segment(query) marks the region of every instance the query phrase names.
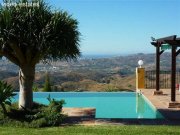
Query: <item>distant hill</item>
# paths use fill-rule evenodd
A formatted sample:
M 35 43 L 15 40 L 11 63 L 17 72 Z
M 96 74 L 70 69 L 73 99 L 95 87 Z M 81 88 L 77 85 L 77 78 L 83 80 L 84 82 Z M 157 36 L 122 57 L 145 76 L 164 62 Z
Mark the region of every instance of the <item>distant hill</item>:
M 41 63 L 36 66 L 36 71 L 67 71 L 67 72 L 71 71 L 82 70 L 82 72 L 88 70 L 99 70 L 104 71 L 109 70 L 109 72 L 114 72 L 114 70 L 119 69 L 121 73 L 125 72 L 134 73 L 134 67 L 135 69 L 138 65 L 137 63 L 141 58 L 144 62 L 144 66 L 148 69 L 147 70 L 155 69 L 155 54 L 149 54 L 137 53 L 139 54 L 135 54 L 124 56 L 119 56 L 113 57 L 111 56 L 107 58 L 94 58 L 89 56 L 88 58 L 80 58 L 79 60 L 75 61 L 68 61 L 70 62 L 62 61 L 52 62 L 52 63 L 45 65 Z M 171 54 L 169 53 L 163 53 L 161 56 L 161 69 L 165 69 L 170 70 L 171 64 Z M 0 70 L 3 69 L 3 71 L 13 72 L 17 73 L 18 71 L 18 67 L 13 64 L 9 62 L 7 62 L 5 63 L 4 61 L 0 60 Z M 177 69 L 180 70 L 180 54 L 177 58 Z
M 50 77 L 52 84 L 53 89 L 60 91 L 118 91 L 123 89 L 127 89 L 134 90 L 135 88 L 135 69 L 138 65 L 137 64 L 138 60 L 142 59 L 144 62 L 144 66 L 146 70 L 155 70 L 155 54 L 146 54 L 140 53 L 138 54 L 134 54 L 126 56 L 120 56 L 104 58 L 82 58 L 76 61 L 68 61 L 70 62 L 63 61 L 53 62 L 50 64 L 45 65 L 41 63 L 36 66 L 36 71 L 35 84 L 38 88 L 42 89 L 44 84 L 44 75 L 47 70 L 50 74 Z M 2 79 L 13 85 L 14 89 L 19 89 L 18 80 L 18 67 L 9 62 L 0 61 L 0 79 Z M 171 53 L 164 53 L 161 57 L 161 70 L 170 70 L 171 66 Z M 177 58 L 177 70 L 180 70 L 180 55 Z
M 8 70 L 2 71 L 4 70 L 0 70 L 0 80 L 1 80 L 5 78 L 13 77 L 17 76 L 17 73 L 6 71 Z
M 133 75 L 129 75 L 125 77 L 123 77 L 117 74 L 101 77 L 100 78 L 99 74 L 92 74 L 92 76 L 89 76 L 84 74 L 80 74 L 75 72 L 71 72 L 66 74 L 67 73 L 62 74 L 58 73 L 50 73 L 50 79 L 52 87 L 53 90 L 56 91 L 108 91 L 106 92 L 111 91 L 132 90 L 135 90 L 135 76 Z M 45 71 L 44 73 L 40 72 L 42 73 L 36 73 L 35 81 L 34 85 L 35 85 L 41 90 L 42 90 L 44 85 L 45 79 L 44 74 L 45 76 Z M 3 80 L 12 85 L 14 89 L 18 91 L 19 89 L 19 87 L 18 76 L 14 77 L 10 77 L 3 79 Z

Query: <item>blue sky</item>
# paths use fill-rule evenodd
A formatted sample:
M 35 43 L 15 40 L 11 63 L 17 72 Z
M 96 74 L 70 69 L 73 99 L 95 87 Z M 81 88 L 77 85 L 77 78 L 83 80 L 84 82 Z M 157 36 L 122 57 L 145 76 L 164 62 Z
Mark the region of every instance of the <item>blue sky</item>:
M 135 53 L 154 53 L 155 49 L 150 43 L 151 39 L 149 38 L 152 36 L 156 38 L 172 35 L 176 35 L 180 36 L 180 0 L 45 0 L 53 7 L 57 9 L 62 9 L 68 11 L 75 18 L 79 21 L 79 30 L 82 34 L 80 43 L 81 49 L 82 54 L 112 54 L 117 55 Z
M 83 54 L 118 54 L 141 53 L 139 52 L 148 53 L 155 53 L 155 48 L 150 45 L 150 37 L 152 36 L 156 38 L 167 36 L 175 34 L 180 36 L 180 0 L 53 0 L 53 2 L 50 1 L 48 2 L 58 8 L 66 10 L 76 18 L 79 22 L 79 29 L 82 35 L 81 46 L 81 50 Z

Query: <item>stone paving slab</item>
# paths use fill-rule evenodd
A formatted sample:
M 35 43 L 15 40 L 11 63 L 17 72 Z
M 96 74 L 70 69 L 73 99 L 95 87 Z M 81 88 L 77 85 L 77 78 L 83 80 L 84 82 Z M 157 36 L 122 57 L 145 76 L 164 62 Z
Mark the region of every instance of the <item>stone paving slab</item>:
M 85 108 L 87 107 L 81 108 L 69 107 L 66 107 L 62 108 L 63 115 L 64 114 L 65 114 L 69 116 L 70 117 L 84 117 L 91 118 L 95 118 L 96 110 L 95 108 Z
M 180 108 L 169 108 L 169 103 L 171 103 L 171 90 L 169 89 L 162 89 L 163 93 L 162 95 L 153 95 L 154 89 L 145 89 L 141 90 L 142 94 L 146 97 L 147 97 L 150 102 L 156 107 L 156 109 L 160 111 L 163 116 L 167 119 L 174 120 L 178 120 L 176 119 L 180 120 Z M 180 93 L 177 89 L 176 94 L 176 103 L 180 103 Z

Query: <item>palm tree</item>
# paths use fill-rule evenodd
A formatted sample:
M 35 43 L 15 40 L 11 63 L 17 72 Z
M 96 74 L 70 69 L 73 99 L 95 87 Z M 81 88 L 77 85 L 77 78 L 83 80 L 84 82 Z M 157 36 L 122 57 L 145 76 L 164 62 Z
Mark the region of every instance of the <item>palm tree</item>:
M 59 60 L 63 59 L 67 60 L 71 59 L 75 59 L 80 56 L 79 43 L 79 38 L 80 34 L 78 30 L 78 23 L 76 19 L 72 18 L 73 17 L 66 12 L 62 11 L 52 11 L 50 7 L 42 0 L 36 0 L 39 2 L 39 6 L 22 6 L 23 4 L 20 5 L 21 2 L 17 2 L 16 6 L 2 6 L 0 9 L 0 56 L 4 56 L 10 60 L 10 61 L 19 66 L 19 83 L 20 87 L 19 104 L 19 108 L 32 108 L 33 104 L 33 98 L 32 89 L 35 73 L 35 65 L 41 61 L 47 62 L 47 60 Z M 23 0 L 23 2 L 28 2 L 28 0 Z

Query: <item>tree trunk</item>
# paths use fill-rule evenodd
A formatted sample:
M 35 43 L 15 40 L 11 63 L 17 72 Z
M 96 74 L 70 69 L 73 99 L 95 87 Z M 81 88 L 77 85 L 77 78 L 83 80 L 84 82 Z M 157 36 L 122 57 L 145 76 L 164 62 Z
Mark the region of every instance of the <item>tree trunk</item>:
M 33 93 L 32 89 L 35 73 L 35 66 L 29 65 L 25 65 L 27 66 L 22 66 L 19 71 L 19 84 L 20 88 L 19 99 L 19 109 L 31 109 L 33 105 Z

